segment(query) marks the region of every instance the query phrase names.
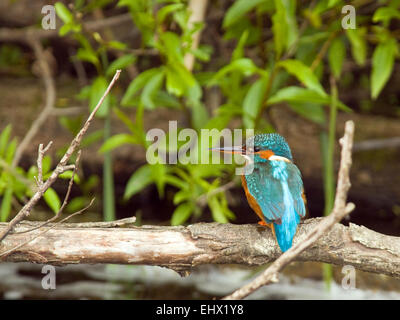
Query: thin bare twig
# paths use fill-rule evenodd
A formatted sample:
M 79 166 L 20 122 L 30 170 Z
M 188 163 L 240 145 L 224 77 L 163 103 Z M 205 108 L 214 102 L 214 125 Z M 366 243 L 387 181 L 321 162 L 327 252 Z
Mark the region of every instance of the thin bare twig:
M 81 155 L 81 150 L 79 150 L 76 158 L 75 165 L 73 165 L 73 172 L 70 179 L 69 178 L 69 182 L 66 194 L 64 198 L 63 203 L 57 213 L 51 218 L 42 224 L 31 229 L 23 231 L 19 233 L 25 233 L 30 232 L 43 227 L 56 220 L 62 213 L 68 203 L 71 190 L 73 185 L 74 179 L 78 169 Z M 40 148 L 39 146 L 39 150 L 40 152 Z M 39 163 L 38 161 L 38 165 L 39 167 Z M 40 166 L 41 168 L 41 163 Z M 42 183 L 43 185 L 43 180 Z
M 77 115 L 82 114 L 87 111 L 87 108 L 85 107 L 69 107 L 67 108 L 54 108 L 52 114 L 52 115 L 57 116 L 64 116 Z
M 88 79 L 82 62 L 76 55 L 76 50 L 69 48 L 69 56 L 71 57 L 71 61 L 74 68 L 76 72 L 78 80 L 79 86 L 82 88 L 87 85 L 88 85 Z
M 393 138 L 375 139 L 368 140 L 357 142 L 354 145 L 354 152 L 374 150 L 388 148 L 399 148 L 400 146 L 400 137 L 391 137 Z
M 49 150 L 53 142 L 51 140 L 45 148 L 43 148 L 43 144 L 39 144 L 38 151 L 37 164 L 38 172 L 38 176 L 36 180 L 38 188 L 40 188 L 43 184 L 43 171 L 42 166 L 44 154 Z
M 134 226 L 137 217 L 133 216 L 134 217 L 130 217 L 112 221 L 97 221 L 95 222 L 63 223 L 62 227 L 65 228 L 112 228 L 129 227 Z M 16 229 L 20 228 L 25 228 L 30 225 L 36 229 L 29 229 L 29 231 L 36 230 L 39 223 L 36 221 L 31 221 L 25 220 L 20 223 Z M 25 233 L 28 231 L 24 230 L 11 233 L 14 234 L 12 235 Z
M 31 198 L 28 202 L 10 222 L 5 229 L 1 232 L 0 237 L 1 242 L 13 228 L 17 224 L 24 219 L 29 215 L 32 209 L 36 204 L 42 197 L 44 193 L 57 179 L 60 174 L 65 171 L 68 162 L 70 158 L 79 146 L 83 137 L 87 131 L 96 113 L 102 104 L 104 100 L 109 93 L 111 89 L 120 76 L 121 70 L 117 70 L 113 78 L 108 87 L 96 106 L 91 113 L 80 131 L 72 141 L 66 152 L 50 176 L 36 192 Z
M 204 20 L 208 2 L 208 0 L 190 0 L 188 7 L 191 12 L 188 23 L 189 27 L 193 28 L 195 23 L 203 22 Z M 191 53 L 187 53 L 184 57 L 184 64 L 186 68 L 190 71 L 192 71 L 194 65 L 195 59 L 194 55 Z M 196 50 L 199 44 L 201 35 L 201 31 L 198 31 L 192 35 L 192 42 L 191 49 Z
M 338 33 L 339 32 L 332 32 L 326 41 L 325 41 L 320 50 L 313 61 L 310 67 L 310 68 L 313 72 L 318 66 L 326 54 L 331 45 L 332 41 L 334 40 Z
M 340 167 L 338 177 L 338 181 L 334 205 L 333 209 L 330 215 L 325 218 L 308 234 L 304 240 L 298 242 L 286 252 L 284 253 L 259 276 L 248 284 L 237 290 L 230 295 L 223 298 L 227 300 L 243 299 L 262 286 L 271 283 L 278 281 L 279 272 L 288 264 L 292 261 L 303 251 L 309 247 L 317 240 L 328 231 L 337 223 L 354 209 L 355 205 L 351 203 L 346 204 L 348 191 L 351 185 L 349 175 L 352 162 L 352 151 L 354 131 L 354 125 L 353 121 L 347 121 L 345 127 L 345 132 L 344 136 L 341 140 L 342 144 L 342 149 Z

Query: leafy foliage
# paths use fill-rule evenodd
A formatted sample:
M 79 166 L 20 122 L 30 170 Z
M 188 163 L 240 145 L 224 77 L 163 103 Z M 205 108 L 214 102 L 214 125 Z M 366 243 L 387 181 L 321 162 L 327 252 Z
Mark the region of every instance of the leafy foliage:
M 11 139 L 12 127 L 8 124 L 0 134 L 0 195 L 1 199 L 0 206 L 0 222 L 7 221 L 14 207 L 18 207 L 25 203 L 27 199 L 33 195 L 37 188 L 36 183 L 36 179 L 38 175 L 38 167 L 32 166 L 26 171 L 20 167 L 13 167 L 13 160 L 18 143 L 16 138 Z M 60 198 L 53 188 L 49 188 L 44 195 L 45 202 L 54 213 L 58 212 L 61 206 Z M 51 157 L 43 156 L 42 168 L 43 180 L 46 181 L 52 173 L 51 169 L 52 165 Z M 72 171 L 67 171 L 59 176 L 62 179 L 71 179 L 72 175 Z M 74 176 L 74 181 L 79 184 L 80 180 L 78 176 Z
M 256 132 L 269 132 L 274 130 L 266 110 L 284 104 L 302 117 L 325 127 L 329 126 L 327 111 L 333 105 L 340 111 L 349 112 L 353 110 L 337 98 L 331 96 L 328 79 L 331 75 L 336 79 L 340 91 L 342 76 L 350 72 L 346 63 L 350 63 L 360 70 L 366 70 L 371 60 L 369 74 L 371 99 L 378 99 L 392 73 L 398 54 L 398 44 L 395 33 L 391 28 L 391 21 L 399 19 L 399 1 L 381 1 L 375 12 L 357 16 L 356 29 L 343 29 L 341 25 L 342 14 L 341 9 L 346 3 L 341 0 L 299 3 L 295 1 L 239 0 L 230 3 L 222 19 L 223 41 L 230 41 L 235 44 L 230 56 L 214 60 L 212 46 L 202 45 L 192 49 L 193 34 L 205 27 L 205 23 L 189 24 L 190 13 L 186 1 L 174 0 L 146 1 L 118 0 L 117 6 L 128 11 L 141 35 L 141 50 L 157 51 L 158 61 L 149 65 L 142 62 L 130 45 L 113 40 L 105 41 L 97 32 L 86 32 L 82 26 L 80 15 L 109 3 L 108 1 L 78 6 L 72 11 L 60 3 L 56 5 L 57 13 L 64 23 L 59 34 L 73 36 L 80 44 L 76 57 L 93 65 L 99 73 L 90 86 L 81 92 L 92 108 L 116 69 L 134 66 L 140 72 L 129 84 L 120 101 L 120 108 L 115 97 L 109 97 L 98 116 L 105 117 L 110 109 L 127 128 L 127 133 L 117 134 L 106 139 L 99 152 L 107 153 L 125 144 L 140 146 L 147 153 L 152 146 L 146 139 L 144 114 L 166 108 L 180 110 L 185 118 L 187 126 L 199 133 L 202 128 L 221 130 L 234 122 L 244 129 L 253 127 Z M 137 169 L 130 178 L 126 186 L 124 198 L 129 199 L 149 185 L 155 183 L 161 197 L 167 184 L 177 189 L 173 202 L 177 207 L 172 217 L 171 224 L 180 224 L 202 213 L 198 199 L 206 197 L 208 206 L 215 221 L 225 222 L 235 217 L 228 207 L 225 194 L 211 192 L 233 177 L 233 166 L 225 165 L 148 163 Z M 212 87 L 217 88 L 222 96 L 222 103 L 216 110 L 210 111 L 205 104 L 203 94 Z M 177 150 L 181 145 L 174 146 L 168 137 L 180 134 L 182 127 L 169 132 L 161 144 L 164 149 Z M 196 59 L 194 70 L 187 70 L 184 57 L 192 53 Z M 123 108 L 134 108 L 136 113 L 133 121 Z M 197 157 L 204 153 L 200 136 Z M 108 63 L 111 52 L 119 52 L 118 57 Z M 364 3 L 355 3 L 357 11 Z M 156 153 L 153 160 L 157 161 L 161 155 Z M 220 134 L 215 132 L 214 137 L 219 138 Z

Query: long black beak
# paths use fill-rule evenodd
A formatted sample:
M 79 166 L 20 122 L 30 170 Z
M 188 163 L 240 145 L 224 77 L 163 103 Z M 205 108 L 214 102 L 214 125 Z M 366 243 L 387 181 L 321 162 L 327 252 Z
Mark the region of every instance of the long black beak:
M 228 147 L 216 148 L 212 148 L 208 149 L 211 151 L 215 151 L 223 153 L 240 154 L 242 154 L 246 152 L 242 146 L 232 146 L 234 147 Z

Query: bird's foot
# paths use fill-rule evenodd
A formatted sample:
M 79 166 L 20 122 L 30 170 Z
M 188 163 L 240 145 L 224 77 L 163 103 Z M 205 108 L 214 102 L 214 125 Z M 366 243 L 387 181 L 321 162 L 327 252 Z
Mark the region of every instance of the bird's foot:
M 275 233 L 275 231 L 273 223 L 266 223 L 266 222 L 262 220 L 257 223 L 262 226 L 269 227 L 272 231 L 273 235 L 276 236 Z

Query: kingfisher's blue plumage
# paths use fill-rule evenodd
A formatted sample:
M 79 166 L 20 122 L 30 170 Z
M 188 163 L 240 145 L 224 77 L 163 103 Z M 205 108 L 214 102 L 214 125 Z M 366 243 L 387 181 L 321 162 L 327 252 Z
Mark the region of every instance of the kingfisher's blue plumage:
M 262 220 L 268 223 L 273 223 L 275 233 L 279 246 L 283 252 L 288 250 L 292 245 L 293 238 L 296 232 L 301 217 L 304 217 L 306 213 L 305 204 L 303 198 L 303 184 L 300 171 L 293 163 L 292 155 L 289 147 L 284 138 L 278 134 L 259 134 L 247 140 L 244 149 L 254 155 L 254 170 L 249 174 L 245 175 L 242 180 L 250 206 L 255 210 Z

